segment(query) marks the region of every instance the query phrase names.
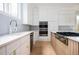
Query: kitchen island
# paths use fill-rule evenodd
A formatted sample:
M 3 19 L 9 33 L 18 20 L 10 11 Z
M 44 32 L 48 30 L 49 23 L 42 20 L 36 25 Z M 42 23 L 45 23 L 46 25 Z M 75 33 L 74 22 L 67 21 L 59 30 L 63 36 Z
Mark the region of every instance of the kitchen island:
M 54 49 L 57 55 L 79 55 L 79 37 L 77 36 L 66 36 L 56 33 L 51 32 L 51 42 L 52 46 Z
M 31 46 L 30 42 L 31 40 L 30 39 L 30 35 L 33 34 L 33 31 L 26 31 L 28 32 L 23 32 L 10 34 L 2 36 L 0 36 L 0 55 L 26 55 L 30 54 L 30 44 Z

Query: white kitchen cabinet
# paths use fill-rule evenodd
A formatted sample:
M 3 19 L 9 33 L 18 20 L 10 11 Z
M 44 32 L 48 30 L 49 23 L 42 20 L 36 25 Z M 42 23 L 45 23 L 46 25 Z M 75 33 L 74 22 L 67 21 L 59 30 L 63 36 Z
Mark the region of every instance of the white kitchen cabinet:
M 17 18 L 17 11 L 18 9 L 17 10 L 17 6 L 18 8 L 17 3 L 9 3 L 9 14 L 12 18 L 13 17 Z M 7 7 L 8 7 L 8 6 L 7 5 Z
M 23 24 L 28 24 L 28 12 L 27 14 L 28 10 L 28 4 L 27 3 L 23 3 L 22 6 L 22 14 Z
M 33 5 L 29 3 L 28 6 L 28 23 L 31 25 L 33 25 L 33 20 L 34 22 L 33 17 Z
M 42 21 L 57 21 L 58 17 L 58 13 L 57 8 L 56 10 L 53 6 L 45 5 L 47 6 L 43 5 L 40 5 L 39 8 L 39 20 Z
M 22 6 L 22 14 L 23 24 L 27 24 L 32 25 L 32 19 L 33 21 L 32 16 L 32 6 L 31 6 L 27 3 L 23 3 Z
M 33 25 L 39 25 L 39 8 L 36 6 L 34 6 L 33 9 Z
M 32 32 L 23 32 L 21 33 L 17 33 L 8 35 L 1 37 L 0 44 L 0 55 L 29 55 L 30 53 L 30 46 L 31 40 L 30 42 L 31 38 L 30 40 L 31 36 L 31 33 L 34 33 Z
M 30 53 L 30 47 L 25 43 L 23 44 L 19 47 L 16 49 L 16 55 L 29 55 Z
M 22 6 L 22 11 L 23 17 L 22 15 L 23 20 L 23 24 L 38 25 L 39 24 L 38 21 L 39 20 L 38 17 L 39 17 L 38 12 L 39 14 L 38 8 L 36 4 L 32 4 L 28 3 L 30 4 L 23 3 Z
M 75 19 L 74 21 L 75 17 L 75 12 L 73 11 L 66 10 L 62 11 L 59 11 L 58 17 L 59 25 L 67 25 L 65 26 L 69 25 L 73 26 L 75 23 Z
M 30 54 L 30 34 L 29 34 L 27 35 L 26 35 L 10 43 L 5 46 L 7 47 L 6 50 L 7 55 L 26 55 Z M 3 53 L 4 49 L 0 50 L 1 52 L 2 50 L 1 55 Z
M 26 51 L 27 51 L 26 48 L 26 44 L 22 44 L 21 46 L 16 49 L 16 55 L 22 55 L 27 54 Z
M 16 41 L 10 43 L 6 45 L 7 49 L 6 48 L 7 52 L 7 55 L 14 54 L 14 50 L 17 50 L 15 49 L 21 45 L 21 41 L 20 43 L 17 39 Z
M 28 35 L 21 38 L 21 44 L 16 50 L 16 55 L 26 55 L 30 54 L 30 35 Z

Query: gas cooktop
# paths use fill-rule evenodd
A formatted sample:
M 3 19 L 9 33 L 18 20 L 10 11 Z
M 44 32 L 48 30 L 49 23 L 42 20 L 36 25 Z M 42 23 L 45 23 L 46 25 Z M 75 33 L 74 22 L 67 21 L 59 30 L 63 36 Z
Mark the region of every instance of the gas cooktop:
M 56 33 L 62 35 L 67 36 L 79 36 L 79 33 L 73 32 L 58 32 Z

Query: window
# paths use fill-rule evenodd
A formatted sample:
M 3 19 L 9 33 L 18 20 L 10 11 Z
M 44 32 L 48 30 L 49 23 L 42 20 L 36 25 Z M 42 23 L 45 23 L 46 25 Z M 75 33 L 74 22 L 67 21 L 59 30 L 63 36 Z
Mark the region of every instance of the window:
M 0 11 L 4 12 L 10 16 L 15 17 L 19 19 L 21 19 L 21 13 L 22 15 L 21 8 L 21 3 L 0 3 Z

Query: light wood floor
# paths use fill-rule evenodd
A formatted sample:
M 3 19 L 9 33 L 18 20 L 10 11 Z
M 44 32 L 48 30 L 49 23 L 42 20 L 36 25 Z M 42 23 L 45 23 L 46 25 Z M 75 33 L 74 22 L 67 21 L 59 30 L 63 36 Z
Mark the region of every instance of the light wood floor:
M 52 46 L 51 47 L 51 43 L 47 41 L 37 41 L 33 47 L 32 51 L 32 55 L 56 55 L 56 54 Z

